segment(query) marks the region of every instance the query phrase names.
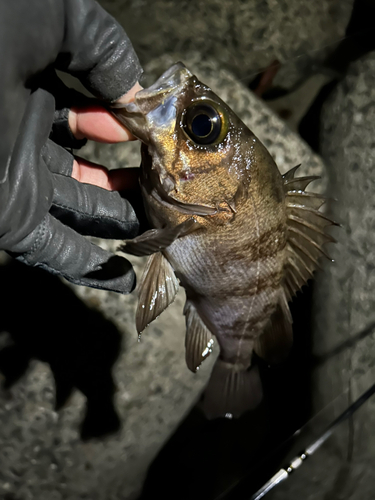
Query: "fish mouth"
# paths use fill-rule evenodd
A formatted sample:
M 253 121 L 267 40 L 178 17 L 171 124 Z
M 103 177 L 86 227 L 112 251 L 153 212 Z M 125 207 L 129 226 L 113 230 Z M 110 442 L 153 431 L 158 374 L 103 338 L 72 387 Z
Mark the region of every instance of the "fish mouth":
M 138 92 L 135 97 L 135 102 L 140 102 L 146 99 L 148 100 L 153 99 L 158 96 L 164 97 L 168 94 L 178 92 L 187 82 L 193 75 L 182 62 L 177 62 L 161 75 L 155 83 L 149 87 Z
M 183 63 L 179 62 L 172 66 L 164 73 L 159 78 L 153 85 L 136 93 L 133 101 L 129 103 L 115 103 L 111 105 L 111 111 L 115 116 L 132 134 L 143 142 L 147 144 L 150 130 L 150 124 L 153 127 L 163 126 L 172 122 L 175 117 L 176 111 L 175 104 L 177 96 L 194 76 L 185 66 Z
M 164 205 L 177 210 L 181 213 L 192 215 L 214 215 L 218 210 L 214 207 L 184 203 L 174 198 L 171 192 L 175 186 L 168 186 L 163 175 L 164 171 L 163 167 L 156 162 L 153 162 L 147 148 L 150 144 L 150 138 L 153 129 L 161 129 L 175 126 L 177 112 L 176 105 L 177 97 L 186 85 L 195 77 L 182 63 L 178 62 L 172 66 L 151 86 L 138 92 L 135 96 L 134 101 L 126 104 L 117 103 L 112 106 L 112 111 L 118 120 L 143 142 L 142 153 L 142 184 L 151 196 Z
M 186 67 L 182 62 L 177 62 L 166 71 L 165 71 L 154 84 L 147 88 L 143 89 L 135 94 L 134 101 L 127 104 L 115 103 L 111 106 L 114 111 L 121 110 L 127 114 L 139 114 L 146 115 L 152 111 L 158 106 L 166 100 L 169 96 L 177 94 L 188 82 L 194 76 Z

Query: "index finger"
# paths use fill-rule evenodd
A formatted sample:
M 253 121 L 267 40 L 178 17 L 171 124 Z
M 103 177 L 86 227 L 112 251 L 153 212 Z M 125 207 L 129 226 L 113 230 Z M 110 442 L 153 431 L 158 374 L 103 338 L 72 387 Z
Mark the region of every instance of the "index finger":
M 76 106 L 71 108 L 69 114 L 69 126 L 75 138 L 79 140 L 85 138 L 99 142 L 110 143 L 115 143 L 137 139 L 103 106 L 102 106 L 95 100 L 92 105 L 81 107 Z M 117 102 L 126 103 L 131 102 L 138 91 L 143 89 L 138 82 Z
M 94 104 L 83 107 L 71 107 L 69 114 L 69 126 L 75 138 L 79 140 L 85 138 L 99 142 L 106 143 L 116 143 L 126 141 L 135 140 L 135 137 L 115 119 L 113 115 L 102 106 L 98 104 Z

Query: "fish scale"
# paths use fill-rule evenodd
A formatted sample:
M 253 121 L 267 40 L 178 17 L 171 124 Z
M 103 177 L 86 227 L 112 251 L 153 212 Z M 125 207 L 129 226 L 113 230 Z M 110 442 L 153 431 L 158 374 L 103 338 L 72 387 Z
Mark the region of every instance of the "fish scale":
M 249 273 L 249 268 L 237 266 L 229 261 L 225 271 L 216 265 L 215 252 L 208 252 L 199 243 L 187 242 L 194 237 L 187 237 L 177 241 L 165 252 L 175 271 L 181 278 L 181 282 L 188 291 L 188 297 L 196 306 L 197 310 L 201 310 L 204 321 L 209 329 L 217 338 L 221 348 L 221 354 L 225 359 L 227 342 L 228 337 L 233 338 L 243 331 L 242 337 L 254 338 L 262 328 L 275 307 L 278 291 L 275 287 L 275 273 L 272 268 L 277 265 L 276 258 L 272 258 L 272 266 L 267 266 L 263 259 L 258 262 L 248 262 L 254 269 L 254 273 Z M 262 289 L 255 287 L 256 267 L 261 267 L 265 272 L 261 274 Z M 248 358 L 248 366 L 250 365 L 251 351 L 242 352 L 241 358 Z M 233 294 L 233 289 L 236 278 L 241 281 L 241 286 Z M 232 295 L 228 297 L 227 287 L 232 288 Z M 203 264 L 198 267 L 197 262 Z M 252 312 L 249 314 L 252 305 Z M 237 275 L 233 274 L 233 270 Z
M 222 238 L 212 237 L 207 240 L 204 234 L 200 236 L 193 234 L 174 242 L 164 253 L 178 275 L 182 277 L 183 284 L 201 295 L 213 296 L 220 295 L 225 290 L 230 286 L 233 295 L 253 295 L 256 285 L 255 280 L 257 269 L 260 268 L 260 281 L 256 289 L 261 289 L 269 285 L 269 280 L 274 287 L 276 280 L 280 281 L 281 277 L 280 261 L 277 257 L 277 253 L 255 261 L 245 257 L 228 259 L 223 253 L 219 246 Z
M 322 245 L 332 240 L 325 228 L 333 223 L 319 211 L 325 199 L 304 190 L 315 177 L 295 178 L 297 166 L 281 176 L 273 159 L 259 140 L 221 99 L 202 83 L 181 62 L 173 66 L 152 86 L 137 93 L 134 102 L 115 108 L 114 115 L 143 143 L 140 181 L 143 199 L 151 230 L 122 244 L 119 250 L 136 255 L 151 255 L 139 285 L 139 301 L 136 316 L 137 329 L 140 334 L 174 299 L 180 283 L 187 291 L 184 312 L 186 319 L 186 360 L 188 368 L 195 372 L 212 351 L 214 339 L 219 343 L 220 351 L 204 394 L 203 407 L 208 418 L 227 416 L 237 417 L 258 405 L 262 397 L 262 388 L 257 367 L 252 365 L 253 350 L 269 363 L 279 362 L 287 356 L 292 344 L 292 321 L 288 302 L 313 274 L 320 257 L 326 255 Z

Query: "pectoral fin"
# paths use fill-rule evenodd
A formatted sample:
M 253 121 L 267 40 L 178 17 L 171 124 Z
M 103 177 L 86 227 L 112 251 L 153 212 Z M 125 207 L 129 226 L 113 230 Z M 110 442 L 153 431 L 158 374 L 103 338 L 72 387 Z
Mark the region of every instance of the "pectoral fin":
M 133 239 L 129 240 L 125 240 L 121 246 L 119 246 L 118 250 L 131 255 L 140 256 L 150 255 L 166 248 L 169 246 L 178 238 L 187 235 L 202 226 L 194 218 L 190 218 L 175 227 L 167 227 L 160 229 L 152 229 Z
M 160 252 L 158 252 L 149 257 L 139 287 L 139 296 L 138 305 L 136 313 L 136 327 L 139 334 L 173 302 L 179 288 L 179 283 L 169 262 Z
M 254 345 L 254 350 L 256 354 L 267 362 L 271 364 L 280 362 L 285 359 L 288 355 L 292 346 L 293 341 L 292 318 L 283 288 L 280 293 L 280 298 L 275 311 L 270 318 L 269 322 L 266 327 L 264 333 L 257 338 Z
M 180 202 L 172 197 L 167 195 L 163 198 L 154 190 L 152 193 L 154 198 L 160 203 L 167 207 L 175 210 L 182 214 L 190 215 L 201 216 L 215 215 L 217 212 L 217 208 L 203 205 L 193 204 L 184 203 Z
M 213 336 L 207 328 L 199 316 L 194 306 L 191 302 L 187 301 L 184 309 L 184 313 L 186 317 L 186 336 L 185 340 L 186 358 L 186 362 L 188 367 L 191 371 L 196 372 L 201 364 L 210 354 L 214 343 Z

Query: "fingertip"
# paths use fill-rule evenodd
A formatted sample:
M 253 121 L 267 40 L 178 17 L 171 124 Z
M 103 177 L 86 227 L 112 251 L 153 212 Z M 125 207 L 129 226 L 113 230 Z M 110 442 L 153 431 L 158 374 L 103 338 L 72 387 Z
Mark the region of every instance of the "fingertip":
M 82 158 L 76 157 L 73 163 L 73 167 L 71 177 L 76 180 L 82 183 L 94 185 L 110 191 L 112 190 L 110 185 L 109 178 L 109 172 L 107 168 L 103 166 L 95 164 L 86 160 Z
M 111 113 L 102 106 L 97 104 L 84 107 L 72 107 L 69 113 L 69 125 L 75 138 L 79 140 L 85 138 L 98 142 L 109 143 L 115 143 L 135 140 L 135 137 L 123 126 L 119 122 Z
M 112 254 L 109 259 L 101 264 L 99 269 L 90 272 L 85 275 L 85 279 L 87 280 L 87 285 L 94 288 L 104 289 L 123 294 L 129 294 L 136 288 L 136 276 L 133 268 L 130 262 L 122 256 Z
M 139 189 L 139 168 L 124 168 L 109 170 L 105 167 L 101 165 L 95 164 L 77 156 L 74 160 L 71 177 L 76 180 L 82 183 L 94 185 L 110 191 L 137 190 Z
M 138 83 L 140 82 L 136 82 L 136 84 L 125 94 L 120 98 L 117 101 L 117 102 L 126 104 L 127 103 L 131 102 L 134 100 L 135 96 L 139 91 L 143 90 L 143 87 Z

